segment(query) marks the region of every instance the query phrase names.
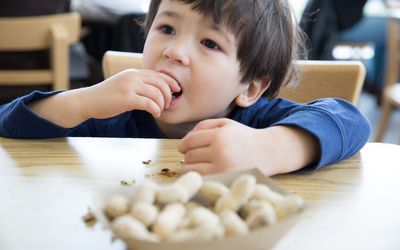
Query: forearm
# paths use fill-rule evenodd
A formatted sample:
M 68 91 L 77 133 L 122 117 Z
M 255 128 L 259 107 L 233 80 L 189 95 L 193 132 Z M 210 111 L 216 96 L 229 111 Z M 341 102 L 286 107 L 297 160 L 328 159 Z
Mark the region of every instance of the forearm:
M 31 110 L 39 116 L 53 123 L 65 128 L 71 128 L 76 126 L 88 119 L 87 113 L 85 107 L 88 106 L 83 103 L 85 99 L 83 95 L 87 88 L 82 88 L 63 92 L 31 103 L 28 106 Z
M 321 167 L 347 158 L 353 155 L 361 149 L 367 141 L 371 130 L 369 123 L 365 116 L 352 104 L 340 99 L 327 98 L 315 101 L 306 105 L 299 106 L 289 114 L 287 114 L 284 118 L 273 123 L 274 126 L 293 126 L 301 128 L 313 135 L 317 138 L 320 146 L 320 158 L 315 162 L 307 167 L 307 171 L 315 170 Z
M 315 163 L 320 158 L 320 148 L 318 140 L 310 133 L 303 129 L 292 126 L 275 126 L 269 128 L 258 130 L 259 135 L 257 136 L 259 141 L 260 141 L 262 153 L 266 159 L 262 161 L 268 164 L 261 165 L 260 170 L 265 174 L 269 176 L 281 173 L 286 173 L 295 171 Z

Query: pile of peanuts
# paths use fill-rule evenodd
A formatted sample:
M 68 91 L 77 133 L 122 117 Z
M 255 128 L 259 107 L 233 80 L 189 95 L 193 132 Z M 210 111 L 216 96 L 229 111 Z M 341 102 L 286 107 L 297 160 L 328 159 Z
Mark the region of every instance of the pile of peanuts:
M 238 177 L 234 180 L 229 188 L 220 182 L 212 181 L 203 182 L 202 176 L 196 172 L 188 172 L 172 183 L 161 185 L 151 181 L 146 182 L 139 186 L 133 198 L 120 195 L 115 195 L 109 198 L 105 208 L 105 213 L 110 221 L 112 230 L 115 236 L 125 241 L 129 241 L 133 239 L 155 242 L 167 241 L 176 242 L 192 240 L 201 241 L 220 239 L 227 236 L 243 235 L 259 227 L 271 225 L 302 208 L 304 204 L 302 198 L 296 195 L 282 195 L 272 190 L 266 185 L 257 183 L 253 175 L 245 174 Z

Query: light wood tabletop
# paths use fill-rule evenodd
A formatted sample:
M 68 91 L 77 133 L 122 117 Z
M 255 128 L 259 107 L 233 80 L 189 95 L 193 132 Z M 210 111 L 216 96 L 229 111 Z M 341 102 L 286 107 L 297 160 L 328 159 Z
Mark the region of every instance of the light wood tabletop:
M 100 188 L 111 188 L 120 186 L 122 181 L 138 181 L 148 178 L 159 178 L 157 174 L 165 167 L 176 171 L 180 168 L 182 157 L 176 150 L 177 140 L 96 138 L 66 138 L 43 140 L 21 140 L 0 138 L 0 250 L 39 249 L 124 249 L 124 245 L 119 241 L 111 242 L 111 233 L 98 224 L 93 227 L 88 227 L 81 218 L 93 204 L 93 197 Z M 309 174 L 289 174 L 271 177 L 277 184 L 288 191 L 295 192 L 304 198 L 307 205 L 299 220 L 274 249 L 400 249 L 400 146 L 380 143 L 368 143 L 361 151 L 351 158 Z M 147 160 L 152 160 L 151 164 L 143 164 Z

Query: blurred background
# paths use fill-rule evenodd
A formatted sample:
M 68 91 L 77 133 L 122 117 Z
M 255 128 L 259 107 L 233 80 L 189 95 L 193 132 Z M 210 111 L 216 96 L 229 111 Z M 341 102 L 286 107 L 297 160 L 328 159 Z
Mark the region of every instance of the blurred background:
M 382 120 L 382 107 L 386 105 L 385 86 L 394 85 L 397 80 L 398 71 L 390 73 L 393 63 L 398 70 L 400 63 L 391 61 L 388 43 L 392 33 L 388 27 L 388 20 L 397 20 L 399 16 L 398 0 L 289 0 L 299 24 L 307 36 L 307 43 L 309 47 L 308 58 L 312 60 L 357 60 L 362 62 L 367 70 L 367 74 L 358 106 L 371 122 L 373 129 L 370 141 L 379 140 L 391 143 L 400 143 L 400 112 L 394 102 L 386 133 L 378 139 L 376 134 Z M 144 18 L 148 8 L 150 0 L 40 0 L 33 1 L 27 0 L 1 0 L 0 5 L 0 31 L 6 28 L 10 18 L 14 19 L 35 16 L 39 17 L 74 12 L 79 13 L 81 20 L 79 34 L 79 39 L 68 47 L 67 70 L 68 88 L 77 88 L 92 85 L 103 80 L 101 60 L 105 52 L 109 50 L 132 52 L 142 52 L 144 43 L 144 35 L 141 29 L 140 23 Z M 1 46 L 4 36 L 0 34 L 0 71 L 29 69 L 40 70 L 51 67 L 54 60 L 52 49 L 47 49 L 18 51 Z M 0 81 L 0 104 L 7 102 L 35 90 L 49 91 L 55 89 L 51 84 L 38 82 L 34 85 L 14 84 Z M 396 80 L 390 79 L 389 74 L 396 74 Z

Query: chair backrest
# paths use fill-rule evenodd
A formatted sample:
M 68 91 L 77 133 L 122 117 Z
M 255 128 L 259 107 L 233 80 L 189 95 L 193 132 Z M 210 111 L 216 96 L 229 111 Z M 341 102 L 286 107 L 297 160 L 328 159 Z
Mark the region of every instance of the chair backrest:
M 365 78 L 366 72 L 364 65 L 358 61 L 297 61 L 303 71 L 303 75 L 301 80 L 295 87 L 291 88 L 290 86 L 281 88 L 279 95 L 281 97 L 302 103 L 311 101 L 320 98 L 332 97 L 344 99 L 354 104 L 357 104 Z
M 0 85 L 34 85 L 48 83 L 52 84 L 54 90 L 69 88 L 69 46 L 79 41 L 79 36 L 81 24 L 81 20 L 79 14 L 72 12 L 60 14 L 30 17 L 24 17 L 0 18 L 0 32 L 1 36 L 0 43 L 0 51 L 30 51 L 46 49 L 50 49 L 50 69 L 46 70 L 0 70 Z
M 114 51 L 107 51 L 104 55 L 102 61 L 102 65 L 104 78 L 108 78 L 113 75 L 126 69 L 133 68 L 141 68 L 142 57 L 141 53 L 124 52 Z
M 400 30 L 399 21 L 400 16 L 395 16 L 388 18 L 388 25 L 387 23 L 388 31 L 387 30 L 388 36 L 386 52 L 387 53 L 388 61 L 385 74 L 385 82 L 383 86 L 388 87 L 398 82 L 399 76 L 400 54 L 400 46 L 399 48 L 400 40 L 400 35 L 399 28 Z
M 303 75 L 299 83 L 294 87 L 282 87 L 278 96 L 298 102 L 308 102 L 319 98 L 330 97 L 335 97 L 344 99 L 354 104 L 356 104 L 360 95 L 366 72 L 363 63 L 356 61 L 297 61 L 300 67 Z M 140 68 L 141 64 L 142 54 L 138 53 L 107 51 L 103 58 L 103 69 L 104 77 L 107 78 L 119 72 L 129 68 Z

